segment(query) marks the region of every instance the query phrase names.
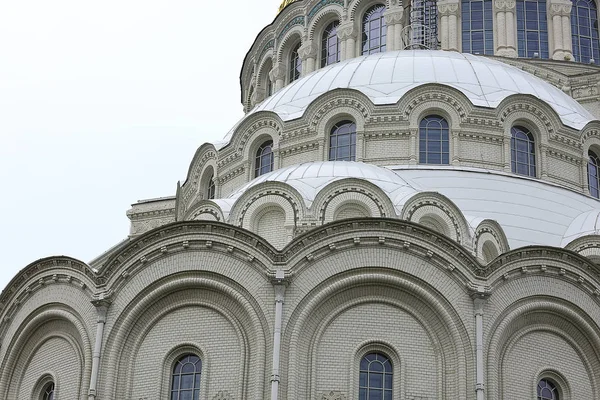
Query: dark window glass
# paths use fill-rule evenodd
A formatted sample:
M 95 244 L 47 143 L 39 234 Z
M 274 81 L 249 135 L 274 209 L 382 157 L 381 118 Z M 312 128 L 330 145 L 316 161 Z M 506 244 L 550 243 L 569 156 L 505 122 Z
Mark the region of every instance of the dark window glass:
M 356 123 L 349 121 L 343 121 L 336 124 L 332 129 L 330 135 L 329 158 L 330 161 L 355 161 L 356 145 Z
M 547 379 L 543 379 L 538 382 L 537 388 L 537 400 L 560 400 L 558 390 L 555 384 L 551 381 Z
M 600 198 L 600 176 L 599 172 L 600 164 L 600 160 L 597 155 L 593 151 L 589 151 L 588 154 L 589 158 L 588 167 L 588 183 L 589 191 L 592 196 L 596 198 Z
M 576 61 L 588 63 L 593 59 L 596 64 L 600 64 L 600 49 L 597 12 L 596 3 L 592 0 L 572 0 L 571 22 L 572 34 L 572 41 L 573 55 Z
M 375 5 L 368 9 L 363 19 L 362 42 L 362 54 L 366 55 L 385 51 L 386 47 L 386 42 L 387 28 L 384 17 L 385 5 Z
M 517 14 L 517 37 L 518 53 L 520 57 L 526 57 L 533 58 L 536 52 L 539 58 L 549 58 L 546 4 L 546 0 L 518 0 L 516 4 Z
M 449 164 L 449 126 L 447 122 L 442 116 L 432 115 L 422 119 L 419 126 L 419 163 L 424 164 Z
M 339 39 L 337 35 L 337 28 L 339 25 L 339 21 L 334 21 L 327 26 L 324 31 L 322 36 L 321 51 L 321 67 L 323 67 L 340 61 L 340 54 L 341 50 L 340 43 Z
M 380 353 L 369 353 L 360 361 L 359 386 L 359 400 L 392 400 L 392 388 L 393 368 L 388 358 L 384 355 Z
M 50 382 L 44 386 L 44 388 L 42 392 L 42 400 L 54 400 L 54 396 L 55 386 L 53 382 Z
M 180 358 L 176 363 L 173 369 L 171 391 L 171 400 L 199 400 L 201 368 L 202 364 L 200 358 L 192 354 L 188 354 Z
M 211 175 L 211 176 L 208 183 L 207 194 L 207 199 L 214 199 L 215 197 L 215 188 L 214 175 Z
M 274 156 L 272 151 L 273 141 L 267 141 L 261 145 L 257 151 L 256 155 L 255 164 L 255 177 L 259 176 L 272 171 L 273 169 Z
M 299 56 L 300 43 L 298 43 L 293 49 L 290 56 L 289 73 L 289 82 L 292 82 L 296 80 L 300 77 L 302 69 L 302 62 Z
M 412 28 L 410 32 L 411 37 L 410 37 L 409 41 L 413 47 L 418 48 L 437 49 L 438 45 L 438 34 L 437 29 L 438 25 L 437 20 L 437 2 L 434 0 L 412 0 L 409 20 Z
M 477 54 L 494 55 L 493 40 L 493 23 L 492 0 L 463 0 L 461 5 L 462 19 L 462 24 L 463 52 Z
M 512 172 L 521 175 L 536 177 L 535 145 L 534 137 L 528 129 L 521 126 L 515 126 L 511 128 L 511 168 Z

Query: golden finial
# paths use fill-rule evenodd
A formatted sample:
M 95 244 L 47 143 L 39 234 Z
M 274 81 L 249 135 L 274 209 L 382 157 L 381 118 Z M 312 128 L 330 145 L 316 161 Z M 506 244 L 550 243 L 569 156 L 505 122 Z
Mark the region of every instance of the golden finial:
M 288 5 L 296 1 L 297 0 L 283 0 L 283 1 L 279 7 L 278 13 L 279 13 Z

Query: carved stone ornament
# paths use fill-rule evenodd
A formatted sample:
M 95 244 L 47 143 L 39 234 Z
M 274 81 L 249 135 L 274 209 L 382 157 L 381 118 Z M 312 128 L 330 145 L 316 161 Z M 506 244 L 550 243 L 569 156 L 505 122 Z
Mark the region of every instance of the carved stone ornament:
M 338 391 L 328 391 L 330 392 L 323 393 L 321 399 L 319 400 L 345 400 L 347 399 L 345 395 L 342 392 Z
M 559 16 L 570 16 L 571 14 L 572 4 L 571 2 L 565 3 L 566 2 L 554 3 L 554 2 L 550 4 L 549 13 L 552 16 L 558 15 Z
M 227 391 L 219 391 L 213 398 L 213 400 L 231 400 L 232 397 L 231 396 Z
M 385 20 L 387 26 L 395 25 L 401 23 L 402 23 L 403 17 L 403 9 L 401 8 L 393 8 L 384 12 L 384 16 Z
M 284 79 L 286 74 L 286 70 L 283 64 L 279 63 L 278 63 L 273 66 L 273 67 L 269 74 L 270 79 L 273 81 L 280 79 Z
M 337 34 L 340 40 L 344 41 L 345 40 L 349 38 L 356 38 L 358 35 L 358 31 L 356 26 L 353 21 L 348 21 L 339 25 L 337 29 Z
M 458 15 L 460 10 L 459 5 L 459 3 L 454 1 L 439 1 L 438 4 L 438 9 L 440 16 Z
M 300 48 L 298 49 L 298 53 L 301 59 L 305 60 L 309 58 L 316 58 L 318 49 L 316 45 L 311 41 L 307 41 L 306 43 L 302 44 Z
M 498 0 L 494 2 L 496 10 L 501 11 L 514 11 L 514 10 L 516 6 L 516 1 L 514 0 Z

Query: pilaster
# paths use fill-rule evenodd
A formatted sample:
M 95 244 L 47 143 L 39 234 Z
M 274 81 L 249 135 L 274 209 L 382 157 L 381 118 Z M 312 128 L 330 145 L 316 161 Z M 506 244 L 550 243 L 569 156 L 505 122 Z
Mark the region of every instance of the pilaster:
M 516 40 L 516 32 L 515 21 L 516 17 L 515 13 L 516 7 L 516 0 L 496 0 L 494 3 L 494 7 L 496 23 L 496 27 L 497 45 L 495 54 L 500 56 L 511 57 L 517 57 Z
M 340 40 L 341 50 L 341 60 L 350 59 L 356 57 L 356 39 L 358 35 L 358 30 L 355 25 L 354 21 L 344 21 L 338 26 L 337 31 L 337 35 Z
M 278 63 L 274 65 L 272 69 L 269 73 L 269 77 L 271 81 L 275 82 L 275 92 L 283 88 L 286 74 L 286 69 L 282 62 L 278 62 Z
M 316 45 L 313 41 L 305 40 L 301 46 L 298 51 L 301 59 L 303 68 L 302 69 L 301 75 L 304 76 L 314 71 L 315 67 L 316 59 L 318 50 Z
M 385 11 L 384 16 L 387 28 L 387 40 L 386 47 L 388 51 L 401 50 L 403 49 L 402 37 L 403 23 L 403 10 L 400 6 L 396 6 Z
M 551 25 L 552 39 L 552 46 L 551 50 L 552 58 L 556 60 L 572 60 L 573 58 L 572 52 L 571 21 L 571 13 L 572 5 L 571 1 L 561 0 L 551 0 L 549 6 L 548 12 Z
M 437 2 L 440 21 L 441 50 L 445 50 L 458 51 L 458 43 L 459 33 L 458 24 L 460 8 L 459 2 L 456 0 L 441 0 Z

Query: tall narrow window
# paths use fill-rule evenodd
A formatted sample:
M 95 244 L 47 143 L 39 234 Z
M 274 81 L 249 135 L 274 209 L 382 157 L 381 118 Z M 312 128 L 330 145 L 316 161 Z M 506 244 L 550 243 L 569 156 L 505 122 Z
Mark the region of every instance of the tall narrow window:
M 600 49 L 598 25 L 598 19 L 597 8 L 594 0 L 572 0 L 571 19 L 573 55 L 576 61 L 580 62 L 589 63 L 593 59 L 596 64 L 600 63 Z
M 299 49 L 301 44 L 299 42 L 293 49 L 290 55 L 289 74 L 289 82 L 292 82 L 296 80 L 300 77 L 302 69 L 302 62 L 299 56 Z
M 517 31 L 518 53 L 519 57 L 527 57 L 531 58 L 536 56 L 542 58 L 549 58 L 546 0 L 519 0 L 516 2 L 517 16 Z
M 547 379 L 541 379 L 537 386 L 537 400 L 560 400 L 557 386 L 551 381 Z
M 339 21 L 334 21 L 327 26 L 324 31 L 322 36 L 321 51 L 321 67 L 336 63 L 336 62 L 340 61 L 340 51 L 341 51 L 339 39 L 337 35 L 337 28 L 339 25 Z
M 493 34 L 493 19 L 492 0 L 463 0 L 461 5 L 462 19 L 462 51 L 468 53 L 486 55 L 494 55 Z
M 214 179 L 214 175 L 215 174 L 211 175 L 208 182 L 207 193 L 207 199 L 214 199 L 215 197 L 215 188 L 216 190 Z
M 598 156 L 594 152 L 590 150 L 588 153 L 589 158 L 588 165 L 588 183 L 589 191 L 592 196 L 596 198 L 600 198 L 600 160 Z
M 363 18 L 362 43 L 362 54 L 365 55 L 386 51 L 386 42 L 387 28 L 384 17 L 385 6 L 381 4 L 377 4 L 368 9 Z
M 50 382 L 45 385 L 42 391 L 42 397 L 41 395 L 42 400 L 54 400 L 54 396 L 55 386 L 53 382 Z
M 521 175 L 536 177 L 535 141 L 533 135 L 527 128 L 520 126 L 515 126 L 511 128 L 511 168 L 512 172 Z
M 359 400 L 392 400 L 393 369 L 390 360 L 384 355 L 380 353 L 369 353 L 360 361 L 359 392 Z
M 355 161 L 356 145 L 356 124 L 351 121 L 343 121 L 335 124 L 330 133 L 329 160 L 332 161 Z
M 419 126 L 419 163 L 424 164 L 449 164 L 449 126 L 447 121 L 443 117 L 436 115 L 431 115 L 422 119 Z
M 187 354 L 179 359 L 175 364 L 172 375 L 171 395 L 170 400 L 199 400 L 200 394 L 200 382 L 202 362 L 199 357 L 193 354 Z
M 258 149 L 256 154 L 255 163 L 255 177 L 259 176 L 272 171 L 273 169 L 274 157 L 272 149 L 273 145 L 273 141 L 267 141 L 262 144 Z

